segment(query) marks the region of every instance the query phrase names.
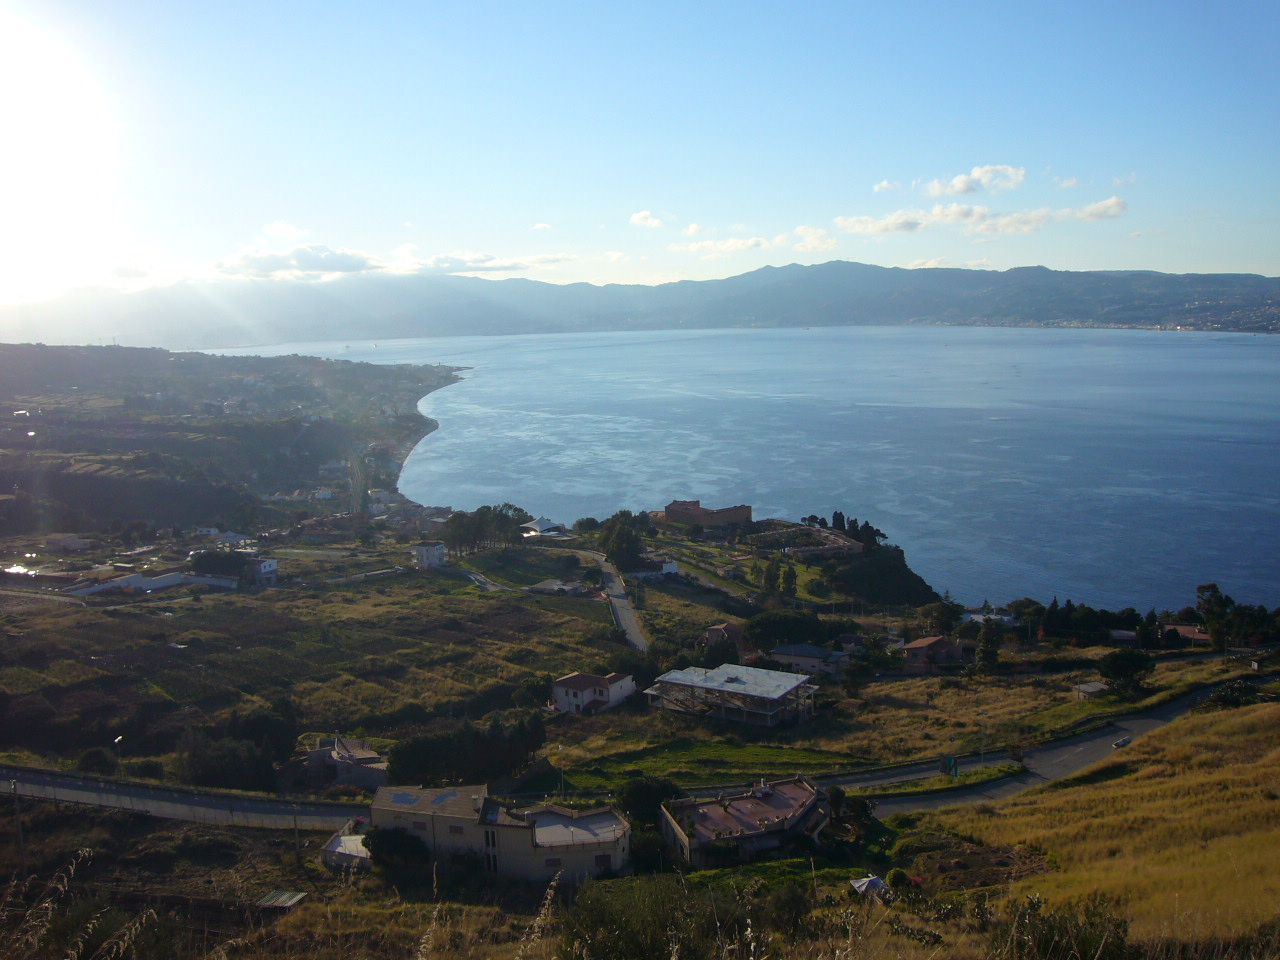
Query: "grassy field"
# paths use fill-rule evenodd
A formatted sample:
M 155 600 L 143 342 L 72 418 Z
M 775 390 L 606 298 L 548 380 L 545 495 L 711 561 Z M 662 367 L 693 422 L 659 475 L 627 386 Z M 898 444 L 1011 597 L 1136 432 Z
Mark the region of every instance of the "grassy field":
M 517 591 L 485 593 L 457 573 L 405 571 L 385 578 L 245 594 L 210 594 L 201 598 L 154 602 L 116 609 L 52 606 L 11 612 L 4 627 L 18 637 L 0 652 L 0 746 L 71 755 L 124 734 L 136 756 L 164 753 L 187 722 L 215 722 L 230 711 L 290 698 L 304 728 L 358 730 L 387 735 L 430 716 L 480 714 L 510 705 L 510 693 L 523 679 L 598 667 L 622 648 L 609 639 L 611 625 L 606 605 L 589 601 L 531 597 Z M 311 557 L 326 576 L 350 562 L 363 570 L 386 562 L 380 558 Z
M 1077 898 L 1097 890 L 1125 905 L 1136 936 L 1193 938 L 1243 933 L 1276 916 L 1280 892 L 1280 873 L 1274 855 L 1280 845 L 1280 704 L 1264 704 L 1232 711 L 1190 716 L 1142 739 L 1114 757 L 1073 778 L 996 804 L 946 810 L 933 819 L 938 826 L 992 845 L 1036 847 L 1048 854 L 1056 870 L 1014 886 L 1014 894 L 1035 891 L 1054 899 Z
M 879 764 L 996 749 L 1032 742 L 1095 715 L 1155 705 L 1198 685 L 1245 674 L 1247 669 L 1238 663 L 1191 661 L 1160 665 L 1149 696 L 1133 704 L 1108 698 L 1074 701 L 1071 686 L 1094 675 L 1084 670 L 1045 676 L 1023 675 L 965 678 L 916 677 L 877 681 L 864 689 L 858 699 L 843 699 L 837 688 L 827 687 L 818 717 L 802 726 L 765 730 L 671 714 L 649 715 L 639 704 L 592 718 L 568 717 L 551 735 L 560 741 L 552 762 L 566 770 L 566 784 L 581 790 L 608 789 L 630 770 L 667 777 L 685 785 L 746 781 L 754 777 L 851 770 Z M 672 603 L 665 592 L 649 590 L 649 602 Z

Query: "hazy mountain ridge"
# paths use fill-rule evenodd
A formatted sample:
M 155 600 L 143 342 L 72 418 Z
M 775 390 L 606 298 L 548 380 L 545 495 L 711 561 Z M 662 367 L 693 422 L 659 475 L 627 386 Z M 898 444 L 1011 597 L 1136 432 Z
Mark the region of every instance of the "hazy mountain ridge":
M 920 323 L 1019 326 L 1171 327 L 1254 332 L 1280 332 L 1280 279 L 1244 274 L 1168 274 L 1146 271 L 1067 272 L 1029 266 L 1002 271 L 888 268 L 833 260 L 822 265 L 769 267 L 725 279 L 646 285 L 555 284 L 525 279 L 492 280 L 460 276 L 365 274 L 324 282 L 284 281 L 201 281 L 127 294 L 82 292 L 53 301 L 0 308 L 0 339 L 62 343 L 105 341 L 173 347 L 211 347 L 304 340 L 538 333 L 639 329 L 866 325 Z

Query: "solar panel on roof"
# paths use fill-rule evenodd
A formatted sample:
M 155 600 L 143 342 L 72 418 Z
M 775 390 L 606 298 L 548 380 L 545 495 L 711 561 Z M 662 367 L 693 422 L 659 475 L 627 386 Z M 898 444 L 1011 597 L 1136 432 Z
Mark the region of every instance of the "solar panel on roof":
M 398 792 L 391 795 L 391 800 L 393 804 L 408 805 L 414 805 L 417 801 L 418 797 L 414 794 L 409 792 Z

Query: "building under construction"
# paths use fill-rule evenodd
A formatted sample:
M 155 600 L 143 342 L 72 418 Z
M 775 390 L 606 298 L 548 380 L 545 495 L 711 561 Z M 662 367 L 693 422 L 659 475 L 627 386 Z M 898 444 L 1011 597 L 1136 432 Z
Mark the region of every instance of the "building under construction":
M 770 727 L 789 721 L 804 721 L 813 715 L 816 689 L 807 675 L 729 664 L 712 669 L 692 667 L 663 673 L 645 693 L 651 706 L 661 709 Z

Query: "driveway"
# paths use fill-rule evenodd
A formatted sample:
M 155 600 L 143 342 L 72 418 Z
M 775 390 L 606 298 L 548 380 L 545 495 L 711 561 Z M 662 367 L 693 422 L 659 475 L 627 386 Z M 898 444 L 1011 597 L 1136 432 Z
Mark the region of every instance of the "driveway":
M 591 555 L 598 563 L 602 573 L 602 589 L 608 599 L 615 623 L 625 634 L 629 645 L 642 652 L 646 652 L 649 646 L 649 642 L 638 617 L 626 593 L 623 579 L 617 568 L 601 554 L 592 551 Z

